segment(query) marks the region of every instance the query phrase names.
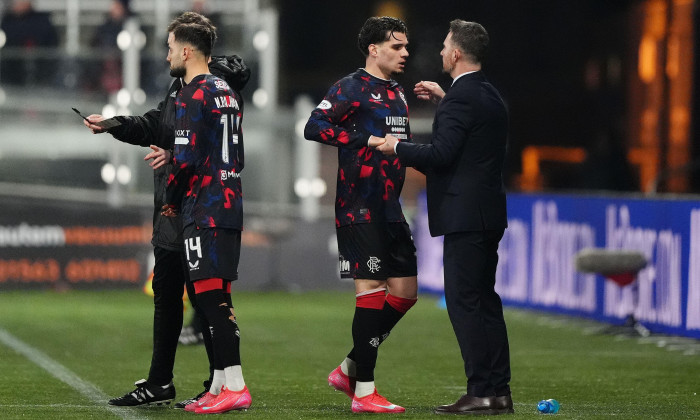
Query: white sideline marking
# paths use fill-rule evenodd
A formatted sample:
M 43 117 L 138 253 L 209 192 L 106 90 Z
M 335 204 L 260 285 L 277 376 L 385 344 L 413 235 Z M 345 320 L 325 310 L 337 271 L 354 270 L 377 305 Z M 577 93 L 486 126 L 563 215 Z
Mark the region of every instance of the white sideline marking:
M 32 362 L 46 371 L 57 379 L 63 382 L 93 402 L 98 404 L 98 407 L 109 411 L 113 414 L 123 419 L 130 420 L 141 420 L 145 418 L 139 416 L 131 409 L 107 405 L 108 396 L 95 386 L 79 377 L 71 371 L 39 350 L 34 348 L 18 339 L 4 329 L 0 328 L 0 342 L 25 357 Z
M 25 408 L 29 407 L 34 408 L 79 408 L 83 409 L 90 408 L 94 408 L 94 405 L 90 404 L 91 405 L 69 404 L 62 404 L 33 404 L 29 405 L 25 404 L 2 404 L 1 406 L 4 408 Z

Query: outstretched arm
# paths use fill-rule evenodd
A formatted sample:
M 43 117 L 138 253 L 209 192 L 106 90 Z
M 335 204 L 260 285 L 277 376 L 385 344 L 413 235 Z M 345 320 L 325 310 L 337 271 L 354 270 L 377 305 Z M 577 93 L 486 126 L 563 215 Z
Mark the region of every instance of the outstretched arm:
M 90 129 L 93 134 L 108 132 L 117 140 L 127 143 L 146 147 L 159 141 L 158 130 L 161 123 L 159 121 L 161 109 L 163 102 L 161 102 L 157 108 L 149 111 L 142 116 L 118 116 L 114 118 L 121 122 L 119 126 L 108 129 L 94 124 L 107 119 L 99 114 L 94 114 L 90 115 L 83 121 L 84 125 Z

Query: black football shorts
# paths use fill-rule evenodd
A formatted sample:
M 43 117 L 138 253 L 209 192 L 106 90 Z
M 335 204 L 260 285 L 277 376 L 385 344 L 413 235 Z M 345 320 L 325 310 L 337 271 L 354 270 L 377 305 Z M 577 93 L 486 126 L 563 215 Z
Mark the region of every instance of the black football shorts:
M 183 228 L 184 242 L 190 281 L 213 278 L 220 278 L 230 281 L 237 280 L 241 246 L 241 232 L 234 229 L 199 228 L 194 224 L 189 224 Z
M 391 277 L 411 277 L 417 275 L 416 250 L 409 227 L 407 223 L 368 223 L 350 225 L 337 228 L 337 235 L 339 254 L 339 267 L 341 278 L 385 280 Z

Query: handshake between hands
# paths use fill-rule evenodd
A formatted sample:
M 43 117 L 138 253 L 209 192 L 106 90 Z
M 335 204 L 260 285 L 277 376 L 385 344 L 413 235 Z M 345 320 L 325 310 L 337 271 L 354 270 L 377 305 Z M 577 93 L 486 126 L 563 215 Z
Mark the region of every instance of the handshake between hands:
M 390 134 L 385 137 L 370 136 L 368 144 L 369 147 L 372 147 L 381 152 L 386 156 L 390 156 L 395 155 L 394 146 L 399 142 L 398 138 Z

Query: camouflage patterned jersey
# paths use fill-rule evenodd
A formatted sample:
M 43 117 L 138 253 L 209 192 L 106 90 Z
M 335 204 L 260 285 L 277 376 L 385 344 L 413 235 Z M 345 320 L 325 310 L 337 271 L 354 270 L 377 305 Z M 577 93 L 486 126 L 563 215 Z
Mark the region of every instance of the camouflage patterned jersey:
M 241 125 L 243 105 L 240 95 L 231 89 L 225 81 L 210 74 L 204 74 L 194 78 L 180 90 L 176 102 L 174 169 L 168 183 L 167 202 L 179 208 L 183 218 L 183 225 L 194 223 L 201 228 L 222 228 L 242 230 L 242 194 L 240 174 L 244 166 L 242 129 Z
M 387 157 L 367 145 L 370 135 L 381 137 L 391 134 L 403 141 L 411 141 L 407 105 L 402 87 L 395 81 L 382 79 L 372 76 L 362 68 L 333 84 L 323 100 L 312 113 L 305 127 L 305 138 L 338 147 L 338 169 L 335 210 L 337 227 L 360 223 L 405 222 L 399 200 L 405 177 L 405 170 L 396 156 Z

